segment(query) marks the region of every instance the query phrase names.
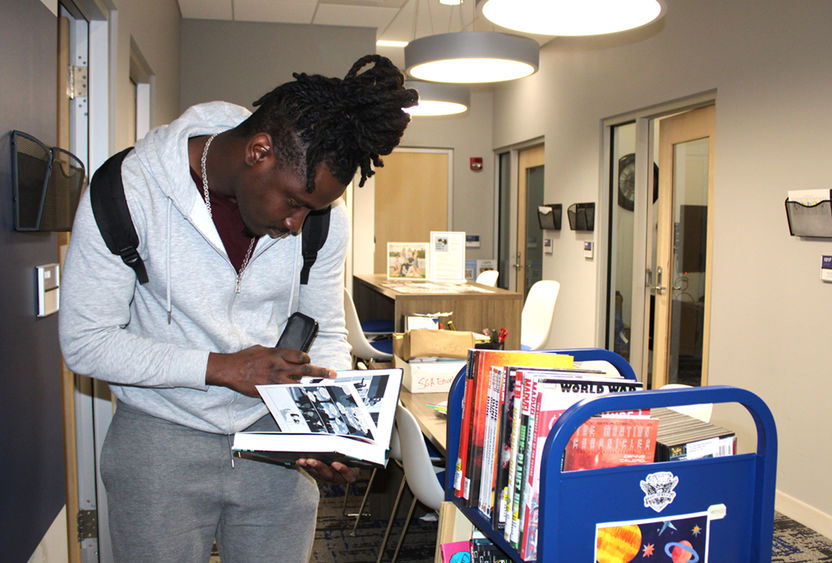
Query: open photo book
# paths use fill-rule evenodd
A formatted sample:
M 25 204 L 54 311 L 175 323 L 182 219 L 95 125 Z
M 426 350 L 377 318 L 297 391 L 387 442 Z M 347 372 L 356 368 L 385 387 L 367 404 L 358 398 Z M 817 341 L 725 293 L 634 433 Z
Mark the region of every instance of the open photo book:
M 232 448 L 242 456 L 287 463 L 306 457 L 318 459 L 326 462 L 339 461 L 349 465 L 386 466 L 392 432 L 402 379 L 402 369 L 388 369 L 339 371 L 336 379 L 318 379 L 306 378 L 295 384 L 262 385 L 257 388 L 280 430 L 271 432 L 236 432 Z

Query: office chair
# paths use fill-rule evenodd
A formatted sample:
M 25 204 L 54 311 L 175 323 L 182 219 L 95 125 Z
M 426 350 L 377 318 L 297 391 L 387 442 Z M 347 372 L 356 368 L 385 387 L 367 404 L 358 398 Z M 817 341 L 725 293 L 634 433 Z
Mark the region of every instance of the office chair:
M 417 501 L 421 502 L 433 511 L 438 511 L 444 498 L 444 466 L 434 466 L 425 439 L 414 416 L 403 405 L 399 404 L 396 413 L 396 427 L 400 446 L 401 462 L 404 474 L 393 508 L 378 556 L 377 563 L 379 563 L 384 554 L 392 523 L 395 517 L 405 484 L 410 488 L 413 498 L 403 525 L 391 562 L 395 563 L 411 520 Z
M 484 270 L 478 275 L 476 279 L 476 283 L 487 285 L 492 287 L 496 287 L 497 282 L 499 275 L 499 270 Z
M 356 364 L 360 361 L 372 366 L 373 362 L 390 362 L 393 360 L 392 351 L 392 340 L 386 342 L 382 341 L 370 342 L 365 335 L 361 327 L 360 321 L 353 301 L 349 292 L 345 287 L 344 292 L 344 302 L 346 325 L 348 332 L 348 341 L 352 349 L 351 352 Z M 383 350 L 384 343 L 389 346 L 389 350 Z
M 700 420 L 704 422 L 710 422 L 713 408 L 713 403 L 706 403 L 704 404 L 682 405 L 667 407 L 672 410 Z M 661 389 L 673 389 L 690 388 L 690 385 L 682 384 L 666 384 L 661 387 Z
M 521 350 L 538 350 L 543 348 L 547 343 L 553 320 L 554 311 L 560 288 L 560 283 L 553 280 L 541 280 L 533 284 L 528 293 L 521 314 Z

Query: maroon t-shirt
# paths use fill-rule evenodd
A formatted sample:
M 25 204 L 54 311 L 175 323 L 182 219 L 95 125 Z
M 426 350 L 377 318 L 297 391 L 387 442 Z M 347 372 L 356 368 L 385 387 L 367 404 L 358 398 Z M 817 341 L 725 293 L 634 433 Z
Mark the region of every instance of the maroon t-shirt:
M 231 198 L 209 190 L 209 195 L 213 220 L 230 260 L 236 271 L 240 272 L 252 240 L 245 232 L 245 227 L 238 209 L 236 201 Z M 199 192 L 200 199 L 204 199 L 202 178 L 192 167 L 190 172 Z

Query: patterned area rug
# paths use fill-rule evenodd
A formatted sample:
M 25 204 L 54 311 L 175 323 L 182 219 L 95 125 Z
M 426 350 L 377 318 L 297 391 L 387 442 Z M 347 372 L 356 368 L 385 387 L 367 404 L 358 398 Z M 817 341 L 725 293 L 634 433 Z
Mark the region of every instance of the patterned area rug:
M 334 485 L 320 485 L 321 497 L 318 514 L 318 522 L 311 563 L 365 563 L 376 562 L 400 480 L 400 473 L 388 470 L 375 479 L 361 518 L 355 527 L 355 517 L 346 516 L 344 512 L 355 514 L 359 508 L 368 483 L 369 473 L 362 472 L 362 478 L 350 488 L 345 505 L 345 491 L 343 487 Z M 398 561 L 410 563 L 433 563 L 438 523 L 418 504 L 399 552 Z M 412 499 L 409 491 L 405 488 L 390 534 L 382 561 L 391 561 Z
M 788 563 L 807 562 L 832 562 L 832 541 L 809 528 L 776 512 L 774 524 L 774 535 L 772 555 L 772 562 L 784 562 Z

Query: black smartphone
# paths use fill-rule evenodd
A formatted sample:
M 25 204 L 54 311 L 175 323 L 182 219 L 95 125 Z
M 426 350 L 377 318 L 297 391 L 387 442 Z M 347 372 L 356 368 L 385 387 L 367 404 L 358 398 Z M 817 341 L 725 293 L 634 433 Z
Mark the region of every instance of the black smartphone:
M 295 312 L 289 318 L 285 328 L 276 345 L 277 348 L 300 350 L 307 353 L 311 345 L 318 332 L 318 324 L 316 320 L 300 312 Z

